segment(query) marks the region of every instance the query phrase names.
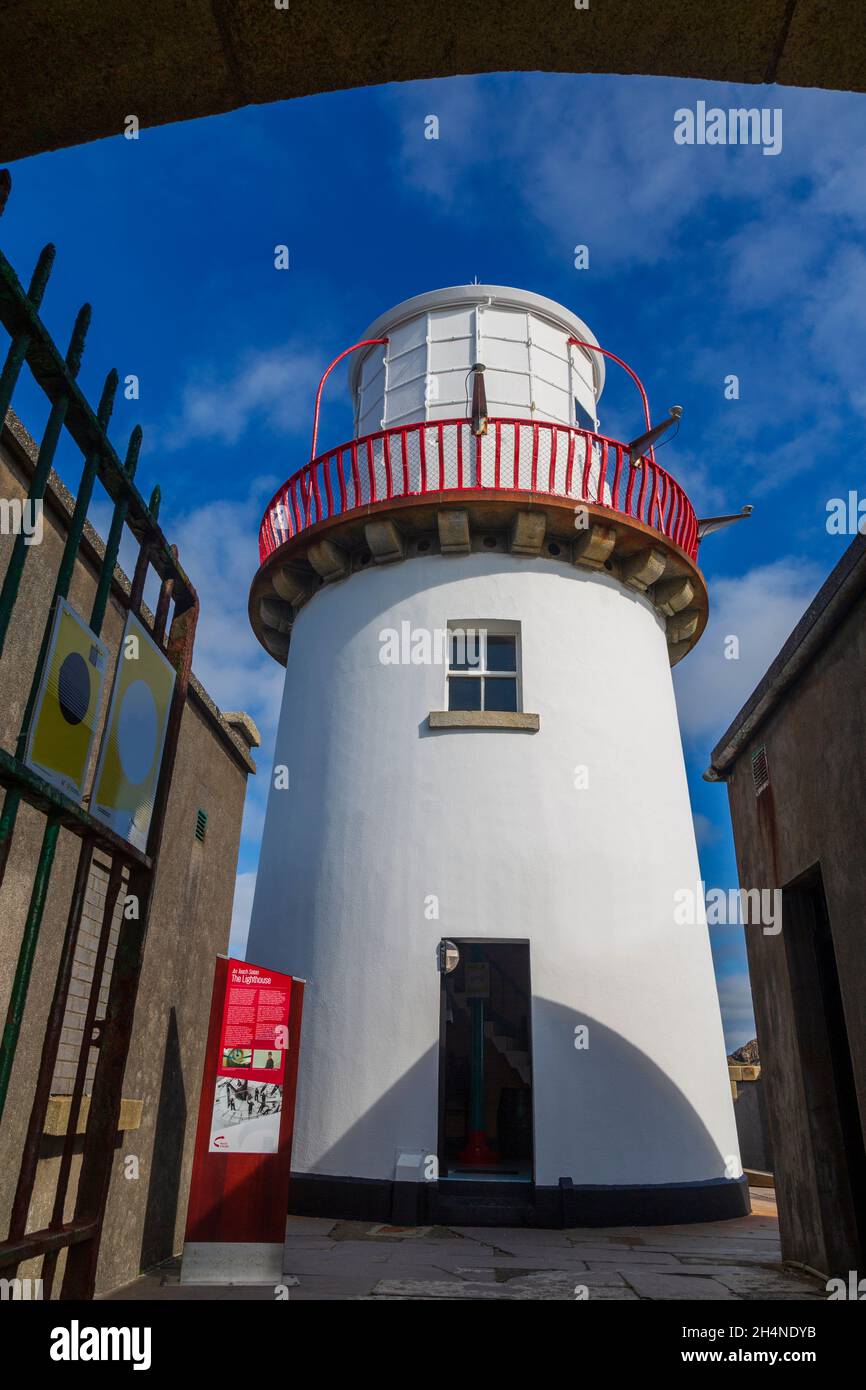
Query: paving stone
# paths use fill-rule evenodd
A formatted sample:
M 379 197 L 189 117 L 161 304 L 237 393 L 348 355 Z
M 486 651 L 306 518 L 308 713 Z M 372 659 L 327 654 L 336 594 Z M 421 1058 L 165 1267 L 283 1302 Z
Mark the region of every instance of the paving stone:
M 430 1280 L 383 1280 L 375 1286 L 374 1294 L 427 1300 L 440 1298 L 479 1301 L 574 1301 L 574 1287 L 571 1279 L 553 1275 L 538 1284 L 516 1281 L 506 1284 L 480 1281 L 474 1282 L 465 1281 L 449 1282 Z
M 300 1257 L 306 1254 L 319 1256 L 323 1262 L 321 1267 L 326 1269 L 338 1265 L 342 1267 L 377 1267 L 388 1263 L 394 1252 L 393 1248 L 379 1245 L 373 1245 L 360 1249 L 347 1249 L 344 1244 L 336 1243 L 329 1252 L 297 1252 Z M 292 1259 L 292 1252 L 287 1250 L 284 1254 L 284 1262 Z
M 334 1248 L 340 1252 L 363 1250 L 376 1250 L 387 1253 L 396 1249 L 408 1251 L 412 1257 L 431 1258 L 435 1255 L 464 1252 L 468 1249 L 475 1248 L 474 1243 L 451 1238 L 447 1239 L 433 1239 L 429 1237 L 417 1241 L 383 1238 L 333 1242 Z
M 820 1297 L 826 1300 L 826 1291 L 821 1281 L 807 1276 L 799 1276 L 787 1270 L 748 1269 L 740 1267 L 724 1267 L 713 1276 L 742 1297 L 764 1297 L 770 1299 L 786 1296 L 791 1297 Z
M 767 1262 L 775 1262 L 781 1259 L 781 1250 L 777 1243 L 755 1246 L 747 1246 L 730 1243 L 715 1242 L 705 1245 L 693 1242 L 685 1243 L 672 1242 L 652 1248 L 662 1250 L 673 1256 L 680 1257 L 691 1255 L 711 1259 L 717 1258 L 732 1259 L 746 1263 L 756 1261 Z
M 370 1293 L 379 1279 L 381 1272 L 377 1266 L 375 1269 L 350 1271 L 336 1269 L 332 1271 L 300 1276 L 298 1286 L 290 1289 L 289 1301 L 293 1301 L 302 1296 L 336 1295 L 345 1298 L 359 1294 Z
M 478 1301 L 579 1301 L 577 1295 L 581 1290 L 581 1281 L 566 1273 L 546 1271 L 516 1277 L 504 1282 L 478 1279 L 455 1284 L 434 1280 L 382 1280 L 375 1286 L 374 1297 L 384 1299 L 418 1300 L 453 1299 Z M 616 1299 L 624 1301 L 636 1301 L 637 1295 L 625 1285 L 613 1286 L 607 1284 L 588 1286 L 582 1281 L 591 1299 Z
M 592 1287 L 625 1287 L 625 1281 L 622 1275 L 612 1270 L 598 1272 L 576 1269 L 563 1270 L 549 1267 L 543 1270 L 511 1269 L 501 1266 L 497 1266 L 491 1269 L 470 1270 L 460 1269 L 457 1273 L 470 1280 L 493 1280 L 500 1283 L 510 1283 L 515 1280 L 523 1280 L 529 1277 L 538 1277 L 554 1276 Z
M 288 1235 L 284 1242 L 284 1248 L 302 1250 L 330 1250 L 335 1248 L 336 1243 L 328 1238 L 311 1235 Z
M 642 1268 L 638 1271 L 632 1270 L 624 1271 L 628 1284 L 644 1299 L 669 1301 L 674 1300 L 694 1300 L 737 1301 L 737 1295 L 720 1282 L 710 1277 L 700 1277 L 693 1275 L 679 1275 Z
M 612 1286 L 606 1283 L 599 1285 L 590 1285 L 588 1290 L 589 1296 L 586 1302 L 609 1301 L 639 1301 L 639 1295 L 626 1285 Z
M 506 1231 L 497 1235 L 496 1241 L 486 1244 L 483 1248 L 498 1252 L 503 1255 L 510 1255 L 519 1260 L 529 1257 L 549 1260 L 559 1258 L 569 1262 L 573 1260 L 586 1260 L 581 1250 L 567 1243 L 558 1245 L 541 1242 L 512 1240 Z M 480 1241 L 474 1248 L 482 1248 Z
M 565 1273 L 579 1273 L 586 1270 L 586 1263 L 555 1251 L 536 1253 L 521 1252 L 515 1255 L 503 1254 L 487 1250 L 469 1250 L 464 1253 L 462 1258 L 439 1262 L 452 1269 L 459 1270 L 476 1265 L 482 1268 L 496 1267 L 505 1270 L 510 1268 L 535 1272 L 558 1269 Z
M 142 1287 L 142 1281 L 137 1281 L 102 1297 L 106 1301 L 226 1301 L 230 1302 L 245 1301 L 274 1301 L 274 1286 L 250 1286 L 227 1285 L 223 1286 L 206 1285 L 154 1284 Z
M 606 1264 L 635 1267 L 646 1265 L 656 1267 L 663 1266 L 678 1267 L 679 1262 L 674 1255 L 663 1251 L 635 1251 L 615 1247 L 590 1250 L 582 1247 L 574 1247 L 575 1256 L 585 1261 L 592 1267 L 600 1266 Z
M 477 1227 L 396 1228 L 381 1224 L 313 1218 L 288 1218 L 285 1248 L 286 1280 L 295 1277 L 289 1299 L 299 1301 L 416 1301 L 445 1299 L 495 1301 L 574 1301 L 576 1288 L 586 1290 L 591 1300 L 825 1301 L 823 1282 L 782 1265 L 776 1219 L 752 1216 L 728 1222 L 671 1227 L 575 1228 L 563 1231 Z M 131 1301 L 154 1299 L 237 1301 L 274 1299 L 272 1286 L 179 1286 L 179 1259 L 164 1263 L 108 1298 Z
M 429 1226 L 410 1227 L 379 1224 L 372 1227 L 368 1233 L 368 1237 L 386 1238 L 390 1240 L 418 1240 L 423 1239 L 430 1235 L 433 1229 Z
M 290 1215 L 287 1219 L 286 1236 L 311 1235 L 327 1236 L 337 1225 L 336 1220 L 329 1218 L 294 1216 Z
M 464 1238 L 476 1240 L 482 1243 L 502 1246 L 504 1242 L 517 1246 L 527 1244 L 548 1246 L 552 1245 L 566 1247 L 570 1244 L 567 1233 L 563 1230 L 552 1230 L 532 1228 L 452 1227 L 451 1230 Z
M 320 1252 L 299 1253 L 283 1252 L 283 1272 L 299 1276 L 325 1274 L 332 1270 L 343 1269 L 354 1271 L 360 1268 L 379 1270 L 382 1266 L 377 1262 L 366 1261 L 362 1263 L 355 1261 L 342 1262 L 330 1255 L 324 1255 Z

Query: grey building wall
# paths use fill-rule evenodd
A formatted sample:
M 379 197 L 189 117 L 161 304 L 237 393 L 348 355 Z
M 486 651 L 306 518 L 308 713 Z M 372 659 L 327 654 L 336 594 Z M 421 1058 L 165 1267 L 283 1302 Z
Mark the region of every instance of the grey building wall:
M 816 973 L 805 956 L 815 925 L 809 919 L 807 886 L 821 872 L 859 1112 L 854 1117 L 862 1139 L 866 1102 L 866 933 L 863 922 L 866 898 L 866 537 L 857 537 L 758 688 L 714 752 L 710 775 L 727 777 L 741 887 L 785 889 L 782 932 L 770 936 L 754 925 L 745 928 L 784 1255 L 833 1274 L 858 1267 L 864 1255 L 842 1138 L 833 1114 L 833 1078 L 827 1067 L 826 1049 L 812 1027 Z M 756 794 L 751 756 L 762 747 L 766 749 L 770 786 Z M 843 1043 L 843 1029 L 835 1029 L 835 1042 Z
M 745 1170 L 765 1173 L 773 1171 L 772 1151 L 768 1135 L 764 1086 L 759 1067 L 747 1069 L 758 1073 L 754 1079 L 743 1079 L 734 1075 L 746 1069 L 738 1067 L 729 1067 L 741 1161 Z
M 105 1291 L 133 1279 L 140 1270 L 181 1249 L 214 959 L 227 948 L 246 781 L 254 767 L 247 742 L 232 729 L 194 677 L 182 719 L 123 1094 L 124 1098 L 101 1251 L 97 1291 Z M 0 1221 L 7 1226 L 32 1099 L 80 842 L 65 829 L 60 836 L 3 1126 L 0 1172 Z M 46 499 L 44 542 L 31 548 L 0 671 L 0 743 L 14 750 L 54 584 L 72 500 L 53 475 Z M 52 1088 L 54 1096 L 41 1146 L 41 1162 L 28 1225 L 32 1229 L 48 1223 L 65 1126 L 64 1107 L 80 1039 L 80 1001 L 92 975 L 92 929 L 98 928 L 105 875 L 97 863 L 92 873 L 62 1045 Z M 5 1016 L 44 824 L 43 816 L 22 804 L 0 900 L 0 1009 Z M 24 496 L 33 463 L 33 443 L 10 414 L 0 442 L 0 497 Z M 102 545 L 89 527 L 68 597 L 78 612 L 89 618 Z M 103 630 L 112 670 L 125 618 L 124 593 L 129 583 L 118 569 Z M 0 577 L 5 572 L 14 537 L 0 534 Z M 195 839 L 197 809 L 209 815 L 204 842 Z M 38 1275 L 38 1261 L 20 1271 L 21 1276 Z

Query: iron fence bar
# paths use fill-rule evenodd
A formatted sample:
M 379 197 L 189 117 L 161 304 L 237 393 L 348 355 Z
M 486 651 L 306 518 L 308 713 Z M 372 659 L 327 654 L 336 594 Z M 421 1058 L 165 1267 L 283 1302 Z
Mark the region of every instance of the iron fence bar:
M 96 635 L 100 634 L 106 610 L 129 504 L 128 496 L 123 495 L 115 501 L 111 523 L 104 553 L 90 619 L 90 626 Z M 131 480 L 135 476 L 142 439 L 141 426 L 135 425 L 130 437 L 123 469 Z
M 96 1066 L 84 1142 L 85 1146 L 75 1203 L 74 1220 L 91 1223 L 95 1235 L 85 1243 L 69 1250 L 60 1291 L 60 1299 L 87 1299 L 92 1297 L 95 1287 L 98 1248 L 110 1181 L 128 1044 L 128 1035 L 133 1019 L 151 899 L 152 877 L 133 874 L 127 890 L 139 898 L 141 917 L 122 920 L 113 964 L 108 1004 Z
M 94 841 L 85 837 L 81 845 L 56 980 L 44 1036 L 36 1088 L 25 1141 L 21 1166 L 10 1218 L 9 1241 L 18 1241 L 24 1236 L 39 1160 L 39 1147 L 44 1128 L 52 1082 L 63 1025 L 76 943 L 90 872 Z M 0 1267 L 5 1267 L 4 1249 L 0 1245 Z
M 63 397 L 54 402 L 39 448 L 39 454 L 28 491 L 28 502 L 42 502 L 63 426 L 67 401 Z M 2 656 L 8 630 L 29 549 L 25 542 L 24 529 L 16 537 L 0 593 L 0 656 Z M 0 885 L 6 875 L 6 867 L 21 798 L 16 787 L 7 788 L 0 817 Z M 78 374 L 90 322 L 90 305 L 84 303 L 76 318 L 67 355 L 67 366 L 72 378 Z M 17 756 L 21 758 L 42 671 L 42 666 L 50 635 L 51 613 L 49 613 L 23 719 L 18 735 Z M 6 1096 L 0 1082 L 0 1117 Z M 5 410 L 0 418 L 6 418 Z
M 43 916 L 48 880 L 55 855 L 59 824 L 54 816 L 48 815 L 29 908 L 12 986 L 0 1051 L 0 1120 L 4 1111 Z M 67 597 L 96 475 L 98 455 L 94 453 L 86 458 L 60 565 L 16 747 L 16 759 L 23 760 L 28 734 L 36 706 L 45 661 L 49 650 L 53 618 L 58 600 Z M 0 829 L 0 883 L 4 876 L 21 798 L 21 791 L 15 787 L 7 789 Z M 113 369 L 107 376 L 98 410 L 98 418 L 103 429 L 108 427 L 118 383 L 118 375 Z M 16 585 L 10 602 L 14 605 L 17 589 Z M 7 579 L 15 558 L 14 550 Z M 3 634 L 0 629 L 0 655 Z M 76 368 L 81 364 L 79 351 Z M 83 333 L 79 341 L 83 350 Z
M 49 648 L 53 618 L 58 599 L 67 599 L 95 481 L 99 456 L 93 453 L 86 458 L 57 576 L 48 617 L 44 627 L 43 636 L 19 735 L 16 753 L 19 758 L 23 758 L 27 738 L 39 691 L 44 662 Z M 112 370 L 106 379 L 99 408 L 99 417 L 103 427 L 107 428 L 118 383 L 117 371 Z
M 29 334 L 21 333 L 12 337 L 0 378 L 0 428 L 5 420 L 7 410 L 26 356 L 29 340 Z M 41 252 L 29 286 L 28 295 L 31 303 L 38 308 L 45 290 L 55 255 L 55 248 L 49 244 Z M 11 187 L 11 177 L 7 169 L 1 169 L 0 174 L 0 217 L 4 214 Z
M 131 584 L 129 604 L 130 611 L 140 618 L 144 591 L 148 571 L 151 561 L 151 552 L 149 544 L 145 543 L 140 546 Z M 161 499 L 161 492 L 158 484 L 152 491 L 150 506 L 155 519 L 158 515 Z
M 37 461 L 28 492 L 28 502 L 42 502 L 68 407 L 68 398 L 62 394 L 54 400 L 39 449 Z M 16 536 L 0 594 L 0 657 L 3 651 L 13 608 L 15 603 L 29 549 L 23 529 Z M 85 304 L 78 312 L 65 362 L 72 380 L 78 373 L 91 314 L 90 306 Z
M 154 622 L 152 638 L 162 647 L 171 600 L 173 593 L 174 582 L 170 577 L 162 581 Z
M 0 379 L 0 425 L 5 420 L 6 414 L 27 354 L 31 336 L 25 331 L 14 335 L 11 340 Z M 43 297 L 55 258 L 55 247 L 49 243 L 40 253 L 27 293 L 30 302 L 38 308 Z
M 97 1236 L 97 1223 L 91 1220 L 75 1220 L 67 1223 L 58 1230 L 53 1231 L 46 1228 L 31 1232 L 17 1241 L 7 1241 L 0 1243 L 0 1267 L 16 1266 L 23 1261 L 43 1255 L 48 1251 L 92 1240 Z
M 20 285 L 11 266 L 0 251 L 0 320 L 15 342 L 23 334 L 28 340 L 25 358 L 37 383 L 53 404 L 65 397 L 65 425 L 82 454 L 99 453 L 98 477 L 113 501 L 124 495 L 128 500 L 128 525 L 140 542 L 147 538 L 153 549 L 152 563 L 162 579 L 174 569 L 169 545 L 132 480 L 126 473 L 112 444 L 101 430 L 97 417 L 37 313 L 37 307 Z M 192 594 L 193 588 L 181 566 L 177 565 L 177 578 Z
M 48 1230 L 58 1229 L 62 1227 L 77 1129 L 96 1021 L 96 1016 L 116 903 L 122 885 L 123 865 L 116 857 L 112 862 L 106 891 L 99 937 L 83 1028 L 82 1044 L 77 1061 L 66 1131 L 56 1185 L 53 1210 Z M 46 1254 L 41 1273 L 46 1298 L 51 1296 L 58 1252 L 54 1250 Z
M 27 914 L 0 1047 L 0 1119 L 3 1114 L 28 991 L 29 983 L 60 826 L 54 817 L 49 816 L 45 828 Z
M 128 861 L 146 868 L 152 866 L 149 857 L 118 835 L 102 822 L 97 820 L 77 804 L 18 761 L 7 751 L 0 747 L 0 782 L 21 788 L 23 800 L 45 814 L 55 814 L 59 824 L 80 837 L 91 835 L 97 846 L 112 854 L 118 853 Z
M 55 597 L 67 597 L 93 492 L 101 452 L 94 451 L 86 455 L 55 587 Z M 116 369 L 112 369 L 106 377 L 98 409 L 98 418 L 103 431 L 107 432 L 110 421 L 119 380 Z
M 28 1127 L 27 1149 L 19 1167 L 9 1238 L 0 1244 L 0 1268 L 42 1254 L 50 1290 L 59 1249 L 70 1249 L 61 1297 L 93 1290 L 141 963 L 179 731 L 187 694 L 198 607 L 196 593 L 158 524 L 160 493 L 157 486 L 147 506 L 133 483 L 141 442 L 141 428 L 133 429 L 123 466 L 106 435 L 117 382 L 116 372 L 108 377 L 96 414 L 76 382 L 90 315 L 88 305 L 79 312 L 65 359 L 38 314 L 54 259 L 54 248 L 48 245 L 41 253 L 26 293 L 5 257 L 0 252 L 0 320 L 11 339 L 0 378 L 0 424 L 2 428 L 24 362 L 52 406 L 30 481 L 28 501 L 43 501 L 57 446 L 64 428 L 80 449 L 85 461 L 15 756 L 0 748 L 0 782 L 7 790 L 0 825 L 0 879 L 10 844 L 18 805 L 24 800 L 47 816 L 31 897 L 1 1057 L 0 1114 L 6 1096 L 59 830 L 68 828 L 82 840 Z M 173 617 L 165 651 L 177 672 L 147 850 L 143 854 L 22 763 L 58 598 L 67 597 L 97 476 L 115 505 L 99 572 L 90 625 L 98 635 L 103 624 L 124 526 L 128 524 L 140 546 L 128 609 L 141 617 L 145 580 L 151 563 L 161 582 L 153 633 L 160 644 L 173 600 Z M 25 1234 L 51 1085 L 58 1052 L 93 853 L 99 847 L 112 857 L 109 886 L 65 1139 L 52 1219 L 49 1228 Z M 85 1134 L 74 1221 L 62 1221 L 73 1151 L 117 894 L 126 870 L 140 900 L 140 917 L 121 922 L 105 1020 L 98 1035 L 96 1072 Z M 18 535 L 0 593 L 0 648 L 2 652 L 27 556 Z M 8 172 L 0 170 L 0 214 L 10 187 Z
M 92 1298 L 95 1288 L 99 1243 L 111 1175 L 115 1139 L 120 1111 L 122 1085 L 131 1033 L 153 893 L 155 874 L 131 870 L 128 892 L 139 898 L 139 919 L 122 917 L 112 973 L 105 1021 L 102 1027 L 75 1206 L 75 1219 L 96 1221 L 97 1235 L 69 1250 L 60 1295 L 61 1299 Z M 182 719 L 187 697 L 199 604 L 193 590 L 193 602 L 175 611 L 165 652 L 177 675 L 167 726 L 162 769 L 156 793 L 147 849 L 152 861 L 157 863 L 164 829 L 167 805 Z
M 149 565 L 149 551 L 147 545 L 143 545 L 140 549 L 134 570 L 131 585 L 129 608 L 135 614 L 139 616 L 143 599 L 143 592 Z

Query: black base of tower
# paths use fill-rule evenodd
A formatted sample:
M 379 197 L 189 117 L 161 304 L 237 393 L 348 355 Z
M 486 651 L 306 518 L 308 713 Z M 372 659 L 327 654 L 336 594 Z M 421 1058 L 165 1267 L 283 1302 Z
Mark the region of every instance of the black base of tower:
M 495 1181 L 442 1181 L 438 1183 L 401 1183 L 385 1180 L 292 1173 L 288 1209 L 290 1214 L 406 1225 L 457 1225 L 549 1228 L 671 1225 L 732 1219 L 750 1214 L 747 1179 L 715 1179 L 701 1182 L 644 1186 L 574 1186 L 571 1179 L 561 1179 L 558 1187 Z

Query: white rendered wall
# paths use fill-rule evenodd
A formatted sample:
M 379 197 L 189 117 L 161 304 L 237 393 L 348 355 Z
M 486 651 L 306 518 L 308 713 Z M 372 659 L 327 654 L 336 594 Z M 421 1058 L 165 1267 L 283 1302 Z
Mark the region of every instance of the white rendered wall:
M 299 614 L 291 644 L 275 762 L 289 766 L 290 789 L 270 792 L 248 951 L 248 959 L 307 978 L 293 1167 L 300 1172 L 392 1179 L 397 1147 L 437 1151 L 439 989 L 434 950 L 441 937 L 530 938 L 536 1182 L 548 1186 L 569 1175 L 576 1184 L 658 1184 L 722 1178 L 727 1157 L 739 1153 L 707 929 L 674 925 L 674 894 L 700 878 L 663 626 L 649 603 L 610 578 L 540 559 L 475 553 L 465 557 L 429 557 L 378 567 L 321 590 Z M 380 664 L 380 633 L 387 628 L 443 628 L 454 620 L 505 619 L 522 623 L 523 708 L 541 715 L 541 731 L 427 731 L 426 714 L 446 706 L 443 667 Z M 589 1051 L 574 1048 L 574 1028 L 589 1024 Z M 575 767 L 589 767 L 589 789 L 575 790 Z M 424 917 L 429 894 L 439 897 L 439 920 Z

